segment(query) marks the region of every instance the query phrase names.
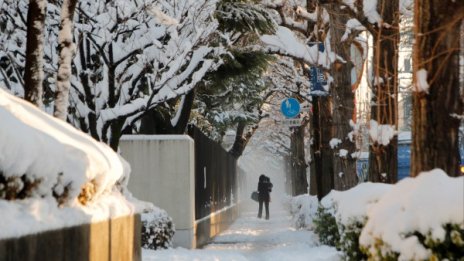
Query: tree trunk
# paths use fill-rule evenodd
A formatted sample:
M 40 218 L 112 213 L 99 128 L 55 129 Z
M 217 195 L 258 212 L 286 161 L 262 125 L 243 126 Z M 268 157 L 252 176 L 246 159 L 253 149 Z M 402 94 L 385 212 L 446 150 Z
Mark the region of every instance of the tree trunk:
M 64 0 L 61 11 L 61 22 L 59 36 L 59 50 L 60 54 L 58 66 L 57 85 L 55 95 L 54 116 L 58 118 L 66 121 L 67 113 L 69 102 L 69 93 L 71 85 L 70 79 L 72 74 L 71 66 L 72 60 L 76 52 L 74 43 L 73 42 L 73 24 L 74 14 L 77 3 L 78 0 Z
M 304 135 L 305 125 L 293 128 L 291 135 L 291 164 L 292 172 L 293 196 L 304 194 L 308 194 L 308 185 L 306 171 L 307 166 L 305 158 L 304 143 Z
M 332 125 L 331 106 L 330 97 L 313 97 L 313 143 L 312 151 L 314 155 L 315 167 L 315 172 L 317 188 L 317 194 L 319 201 L 332 190 L 334 186 L 333 183 L 333 155 L 329 143 L 331 138 Z
M 288 154 L 284 156 L 284 160 L 285 182 L 285 190 L 286 194 L 290 195 L 294 195 L 293 189 L 292 172 L 291 159 L 291 155 L 288 155 Z
M 44 28 L 47 0 L 30 0 L 27 17 L 27 33 L 26 56 L 24 80 L 25 86 L 25 99 L 41 108 L 42 105 L 43 85 L 44 71 L 43 73 L 44 39 Z
M 181 106 L 179 113 L 178 111 L 179 116 L 173 127 L 173 131 L 172 134 L 181 134 L 185 133 L 189 120 L 195 97 L 195 89 L 192 89 L 190 92 L 185 95 L 182 99 L 182 108 Z
M 246 125 L 246 123 L 242 121 L 238 123 L 236 131 L 236 136 L 234 142 L 231 149 L 230 148 L 229 153 L 237 159 L 241 156 L 244 150 L 247 143 L 247 142 L 243 136 Z
M 111 135 L 109 138 L 109 145 L 116 153 L 118 150 L 119 143 L 122 133 L 122 129 L 126 119 L 126 117 L 121 117 L 111 122 L 110 127 Z
M 352 129 L 349 123 L 353 117 L 354 109 L 354 95 L 351 84 L 351 72 L 353 65 L 351 62 L 350 52 L 351 44 L 349 40 L 342 41 L 342 36 L 345 32 L 346 23 L 349 18 L 347 12 L 341 9 L 339 5 L 330 5 L 330 37 L 332 50 L 346 61 L 345 63 L 333 63 L 331 70 L 331 74 L 334 80 L 331 90 L 333 105 L 333 138 L 341 139 L 341 144 L 338 145 L 333 152 L 334 173 L 334 189 L 339 190 L 346 190 L 357 185 L 358 181 L 356 170 L 356 160 L 350 155 L 356 151 L 354 140 L 351 141 L 348 136 Z
M 160 106 L 153 108 L 146 112 L 142 118 L 140 119 L 141 123 L 139 130 L 140 134 L 184 134 L 189 120 L 195 96 L 195 92 L 193 88 L 190 92 L 182 97 L 181 104 L 179 109 L 173 121 L 171 114 L 166 110 Z
M 371 110 L 371 120 L 375 120 L 380 125 L 389 125 L 397 130 L 398 108 L 397 109 L 398 93 L 398 54 L 399 32 L 399 4 L 398 0 L 382 0 L 378 2 L 378 9 L 383 21 L 390 26 L 380 26 L 374 34 L 374 61 L 373 98 Z M 390 140 L 389 145 L 383 145 L 374 141 L 370 146 L 368 180 L 372 182 L 395 183 L 397 180 L 397 136 Z
M 452 0 L 415 0 L 415 17 L 414 74 L 413 119 L 412 139 L 411 176 L 417 176 L 423 171 L 427 171 L 436 168 L 442 168 L 449 176 L 459 176 L 459 154 L 458 131 L 460 120 L 454 115 L 463 115 L 463 98 L 459 89 L 459 69 L 460 25 L 464 16 L 464 2 Z M 430 86 L 427 91 L 420 91 L 420 88 L 426 85 Z

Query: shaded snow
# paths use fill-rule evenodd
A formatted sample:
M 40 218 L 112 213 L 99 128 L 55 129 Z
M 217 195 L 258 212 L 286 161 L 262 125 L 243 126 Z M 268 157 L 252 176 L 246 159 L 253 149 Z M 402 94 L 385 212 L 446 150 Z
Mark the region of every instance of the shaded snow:
M 232 224 L 230 228 L 215 238 L 211 244 L 207 245 L 202 249 L 189 250 L 181 248 L 172 249 L 157 251 L 143 250 L 142 257 L 143 261 L 156 260 L 234 260 L 267 260 L 265 261 L 298 260 L 305 261 L 309 260 L 318 261 L 316 260 L 336 261 L 340 260 L 340 253 L 331 247 L 325 246 L 319 246 L 317 237 L 313 232 L 306 230 L 295 230 L 291 225 L 291 218 L 286 211 L 278 212 L 273 212 L 271 203 L 271 219 L 268 221 L 256 218 L 256 212 L 246 212 Z

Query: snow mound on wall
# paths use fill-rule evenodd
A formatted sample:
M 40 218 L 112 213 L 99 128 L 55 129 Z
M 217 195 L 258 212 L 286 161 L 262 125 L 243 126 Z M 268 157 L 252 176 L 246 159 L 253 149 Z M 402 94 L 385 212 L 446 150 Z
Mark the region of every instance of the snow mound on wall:
M 21 176 L 25 174 L 31 178 L 41 181 L 33 196 L 37 197 L 50 196 L 54 190 L 58 192 L 68 186 L 68 200 L 76 199 L 84 185 L 88 182 L 92 182 L 95 190 L 94 197 L 98 197 L 106 190 L 111 190 L 118 180 L 127 179 L 131 168 L 123 159 L 106 145 L 95 141 L 89 136 L 79 131 L 70 125 L 41 111 L 31 104 L 19 98 L 15 97 L 0 89 L 0 117 L 2 124 L 0 131 L 0 170 L 5 178 Z
M 0 118 L 2 125 L 0 129 L 0 210 L 2 217 L 0 224 L 0 238 L 9 238 L 42 231 L 103 220 L 108 218 L 132 214 L 152 205 L 141 202 L 132 197 L 127 188 L 130 169 L 128 163 L 106 145 L 95 140 L 64 122 L 48 115 L 31 104 L 0 89 Z M 30 190 L 25 195 L 11 193 L 12 188 L 19 190 L 27 186 L 31 185 Z M 89 194 L 86 201 L 79 200 L 84 194 Z
M 405 236 L 411 233 L 417 231 L 424 235 L 430 232 L 433 237 L 443 242 L 445 234 L 443 225 L 448 223 L 457 224 L 464 228 L 464 177 L 452 178 L 438 168 L 428 172 L 424 172 L 415 178 L 405 178 L 398 183 L 380 199 L 378 203 L 368 210 L 368 220 L 360 237 L 360 244 L 370 247 L 370 251 L 377 251 L 374 246 L 379 239 L 386 243 L 394 251 L 400 253 L 399 260 L 427 260 L 430 253 L 419 242 L 416 236 Z

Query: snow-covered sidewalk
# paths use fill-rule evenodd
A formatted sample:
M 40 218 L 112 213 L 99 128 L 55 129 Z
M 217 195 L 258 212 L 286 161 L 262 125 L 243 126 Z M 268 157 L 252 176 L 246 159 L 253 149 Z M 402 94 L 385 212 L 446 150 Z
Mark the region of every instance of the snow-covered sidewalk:
M 256 212 L 248 212 L 242 213 L 241 217 L 234 222 L 229 229 L 217 236 L 212 243 L 201 249 L 190 250 L 181 248 L 157 251 L 143 250 L 143 261 L 156 260 L 253 260 L 302 260 L 306 261 L 311 260 L 315 261 L 320 260 L 336 261 L 340 260 L 340 254 L 333 248 L 326 246 L 318 246 L 317 238 L 313 232 L 305 230 L 295 230 L 291 225 L 291 218 L 287 211 L 282 210 L 278 212 L 271 212 L 271 220 L 265 220 L 256 218 Z

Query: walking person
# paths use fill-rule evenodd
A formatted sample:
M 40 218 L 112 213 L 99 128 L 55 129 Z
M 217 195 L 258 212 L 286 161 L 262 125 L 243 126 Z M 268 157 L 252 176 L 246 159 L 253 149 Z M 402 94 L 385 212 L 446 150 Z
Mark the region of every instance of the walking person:
M 259 196 L 258 195 L 259 205 L 258 218 L 262 218 L 263 202 L 265 208 L 266 214 L 265 219 L 268 220 L 269 218 L 269 211 L 270 193 L 272 189 L 272 183 L 270 182 L 270 178 L 265 176 L 263 173 L 259 178 L 258 186 L 258 190 Z

